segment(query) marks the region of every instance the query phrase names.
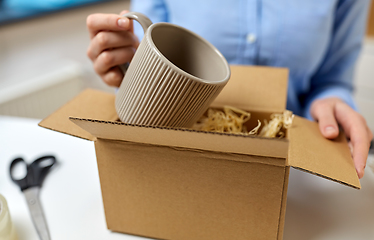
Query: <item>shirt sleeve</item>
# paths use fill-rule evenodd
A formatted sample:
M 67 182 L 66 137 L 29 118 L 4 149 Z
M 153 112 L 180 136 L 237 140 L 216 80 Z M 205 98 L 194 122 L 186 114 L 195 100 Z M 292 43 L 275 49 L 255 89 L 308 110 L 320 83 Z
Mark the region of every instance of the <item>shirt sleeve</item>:
M 344 101 L 353 108 L 357 110 L 352 94 L 353 90 L 353 75 L 355 64 L 361 48 L 363 39 L 365 34 L 367 14 L 369 8 L 370 0 L 341 0 L 337 5 L 335 13 L 335 18 L 331 36 L 330 43 L 325 56 L 321 64 L 311 80 L 310 92 L 306 97 L 304 114 L 307 118 L 312 119 L 310 112 L 310 107 L 313 101 L 317 99 L 321 99 L 331 97 L 338 97 Z
M 131 3 L 131 11 L 143 13 L 145 15 L 154 23 L 159 22 L 168 22 L 169 18 L 168 15 L 168 10 L 166 4 L 163 0 L 132 0 Z M 144 35 L 143 29 L 141 27 L 136 21 L 134 24 L 134 32 L 138 37 L 140 41 Z

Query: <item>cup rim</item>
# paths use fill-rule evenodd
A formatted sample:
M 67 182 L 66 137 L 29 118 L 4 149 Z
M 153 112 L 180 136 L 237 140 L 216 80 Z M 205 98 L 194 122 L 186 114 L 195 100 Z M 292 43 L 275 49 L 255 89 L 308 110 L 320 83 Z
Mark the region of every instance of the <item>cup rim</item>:
M 213 85 L 218 85 L 225 84 L 229 80 L 231 73 L 229 65 L 226 59 L 222 54 L 215 46 L 205 39 L 199 35 L 185 28 L 175 24 L 162 22 L 152 24 L 147 30 L 146 35 L 148 40 L 151 46 L 162 60 L 168 63 L 168 65 L 174 70 L 188 78 L 198 82 Z M 178 67 L 163 55 L 159 49 L 156 46 L 151 36 L 152 30 L 158 26 L 162 26 L 173 27 L 178 28 L 192 35 L 200 40 L 205 44 L 209 46 L 219 57 L 224 64 L 226 72 L 226 76 L 223 79 L 215 81 L 210 81 L 193 75 L 189 73 Z

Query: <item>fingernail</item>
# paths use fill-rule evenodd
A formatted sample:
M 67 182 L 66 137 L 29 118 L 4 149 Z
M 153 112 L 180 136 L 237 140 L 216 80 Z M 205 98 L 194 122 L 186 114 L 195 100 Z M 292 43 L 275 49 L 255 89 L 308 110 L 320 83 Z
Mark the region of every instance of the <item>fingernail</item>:
M 331 126 L 329 126 L 325 128 L 325 134 L 331 134 L 336 132 L 335 128 Z
M 123 28 L 127 28 L 129 23 L 129 20 L 126 18 L 120 18 L 120 20 L 119 18 L 117 22 L 118 26 L 119 26 Z
M 364 176 L 365 171 L 363 168 L 358 174 L 359 179 L 362 179 Z

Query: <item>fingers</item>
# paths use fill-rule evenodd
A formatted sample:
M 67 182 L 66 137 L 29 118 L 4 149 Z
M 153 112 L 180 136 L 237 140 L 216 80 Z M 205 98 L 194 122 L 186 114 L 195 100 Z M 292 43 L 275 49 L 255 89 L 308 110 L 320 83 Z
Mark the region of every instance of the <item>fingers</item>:
M 121 16 L 129 11 L 126 10 L 119 15 L 115 14 L 100 14 L 102 13 L 93 14 L 87 17 L 87 25 L 91 40 L 90 44 L 87 50 L 87 56 L 91 59 L 94 64 L 94 68 L 97 74 L 102 78 L 104 82 L 111 86 L 119 86 L 123 78 L 123 73 L 118 66 L 130 61 L 134 55 L 135 49 L 139 46 L 139 41 L 133 32 L 133 21 Z
M 362 129 L 356 128 L 358 129 L 353 129 L 351 140 L 352 148 L 352 155 L 357 173 L 360 179 L 364 176 L 364 173 L 366 165 L 370 143 L 366 140 L 369 138 L 365 136 L 366 132 Z
M 136 48 L 138 44 L 137 38 L 132 33 L 127 31 L 117 32 L 111 32 L 104 31 L 100 32 L 92 39 L 88 49 L 87 52 L 88 57 L 93 61 L 104 51 L 110 49 L 124 47 L 132 47 Z
M 97 14 L 92 14 L 87 17 L 86 23 L 90 34 L 90 38 L 92 39 L 98 32 L 103 31 L 122 31 L 126 30 L 128 31 L 132 31 L 132 22 L 127 18 L 121 17 L 120 15 L 114 14 L 107 14 L 95 13 Z
M 103 52 L 95 59 L 94 64 L 94 69 L 108 85 L 117 87 L 120 85 L 120 81 L 122 81 L 123 75 L 122 71 L 117 66 L 122 64 L 131 60 L 135 52 L 135 48 L 128 47 L 126 48 L 119 48 L 108 50 Z
M 117 67 L 114 67 L 108 71 L 107 70 L 106 74 L 102 75 L 102 78 L 105 83 L 110 86 L 117 87 L 119 87 L 123 79 L 124 75 L 120 68 L 121 67 L 115 66 Z
M 366 121 L 362 116 L 341 100 L 336 98 L 328 98 L 314 101 L 311 107 L 311 111 L 312 117 L 318 121 L 320 129 L 324 137 L 331 139 L 337 137 L 339 132 L 338 123 L 342 128 L 346 135 L 350 140 L 351 152 L 356 170 L 359 178 L 363 177 L 371 141 L 373 136 L 367 125 Z
M 358 113 L 351 108 L 346 104 L 341 102 L 336 105 L 336 114 L 337 120 L 340 124 L 345 132 L 347 136 L 350 140 L 352 155 L 355 167 L 359 178 L 363 177 L 371 141 L 373 136 L 367 125 L 365 119 Z
M 126 62 L 129 62 L 133 56 L 136 49 L 132 48 L 128 47 L 129 48 L 118 48 L 110 50 L 105 51 L 99 55 L 97 59 L 95 60 L 94 65 L 95 70 L 99 75 L 103 74 L 109 70 L 111 68 L 115 66 L 120 65 Z
M 311 109 L 311 114 L 314 119 L 318 121 L 320 130 L 322 134 L 325 138 L 332 139 L 336 138 L 339 134 L 339 129 L 336 120 L 334 108 L 335 106 L 335 102 L 331 101 L 317 100 L 312 104 Z

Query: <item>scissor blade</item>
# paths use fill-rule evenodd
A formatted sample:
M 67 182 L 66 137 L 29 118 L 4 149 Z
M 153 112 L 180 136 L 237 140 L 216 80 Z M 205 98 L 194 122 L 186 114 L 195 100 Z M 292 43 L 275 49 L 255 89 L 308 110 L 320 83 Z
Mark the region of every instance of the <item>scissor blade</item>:
M 38 187 L 30 187 L 32 188 L 25 189 L 23 192 L 25 196 L 34 225 L 41 240 L 50 240 L 50 236 L 46 220 L 43 211 L 39 198 L 39 192 L 40 188 Z

